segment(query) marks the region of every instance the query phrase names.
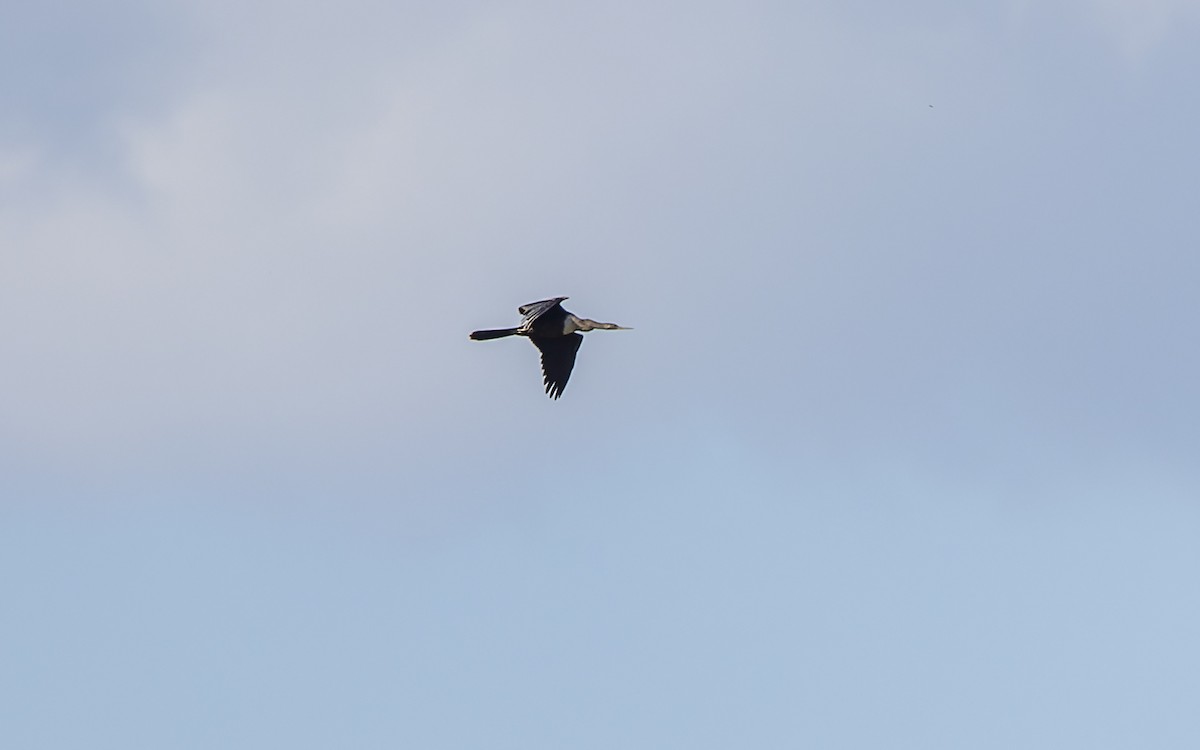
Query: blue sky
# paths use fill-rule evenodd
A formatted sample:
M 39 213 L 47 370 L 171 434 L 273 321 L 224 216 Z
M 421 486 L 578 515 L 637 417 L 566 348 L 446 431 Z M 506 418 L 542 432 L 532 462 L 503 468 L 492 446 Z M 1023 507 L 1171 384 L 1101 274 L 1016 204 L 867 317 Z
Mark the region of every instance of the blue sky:
M 627 747 L 1056 748 L 1193 747 L 1200 737 L 1192 699 L 1199 691 L 1199 404 L 1196 104 L 1198 4 L 1191 0 L 962 3 L 608 3 L 592 8 L 536 3 L 106 3 L 60 1 L 5 9 L 0 39 L 0 374 L 0 733 L 19 748 Z M 469 342 L 469 330 L 514 324 L 518 304 L 561 294 L 575 313 L 637 329 L 589 334 L 563 400 L 544 398 L 534 349 L 523 341 Z

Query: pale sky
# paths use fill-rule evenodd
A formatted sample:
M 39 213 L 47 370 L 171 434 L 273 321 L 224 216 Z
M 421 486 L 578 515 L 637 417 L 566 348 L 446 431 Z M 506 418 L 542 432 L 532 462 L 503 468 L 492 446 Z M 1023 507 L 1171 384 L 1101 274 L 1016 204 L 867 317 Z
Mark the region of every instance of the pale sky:
M 1067 0 L 993 2 L 631 3 L 178 2 L 54 0 L 1 6 L 0 52 L 0 745 L 17 748 L 572 748 L 1079 749 L 1200 747 L 1200 460 L 1200 300 L 1199 1 Z M 565 294 L 572 312 L 636 329 L 588 333 L 563 399 L 545 398 L 534 347 L 518 339 L 472 343 L 469 330 L 516 325 L 518 304 Z

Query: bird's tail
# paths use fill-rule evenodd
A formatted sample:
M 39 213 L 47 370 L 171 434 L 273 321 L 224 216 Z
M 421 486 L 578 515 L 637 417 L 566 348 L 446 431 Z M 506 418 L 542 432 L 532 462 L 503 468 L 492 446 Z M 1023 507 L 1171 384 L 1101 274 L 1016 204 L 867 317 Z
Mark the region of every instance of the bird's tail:
M 516 328 L 510 328 L 506 329 L 496 329 L 475 331 L 470 334 L 470 338 L 474 340 L 487 340 L 516 335 L 519 330 Z

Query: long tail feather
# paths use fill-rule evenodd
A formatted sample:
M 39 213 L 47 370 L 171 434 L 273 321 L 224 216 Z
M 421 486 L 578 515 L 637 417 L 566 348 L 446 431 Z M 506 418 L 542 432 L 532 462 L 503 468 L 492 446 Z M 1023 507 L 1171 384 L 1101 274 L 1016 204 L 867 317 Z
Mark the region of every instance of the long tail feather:
M 496 329 L 475 331 L 470 334 L 470 338 L 474 340 L 487 340 L 516 335 L 518 331 L 517 327 L 508 329 Z

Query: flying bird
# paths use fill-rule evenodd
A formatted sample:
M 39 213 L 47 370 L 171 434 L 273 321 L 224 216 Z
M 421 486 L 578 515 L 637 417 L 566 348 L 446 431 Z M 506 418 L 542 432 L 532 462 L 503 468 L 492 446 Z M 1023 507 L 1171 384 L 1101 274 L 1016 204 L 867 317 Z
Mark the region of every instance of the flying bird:
M 528 337 L 540 351 L 545 391 L 551 399 L 558 399 L 565 388 L 572 371 L 583 338 L 579 333 L 594 330 L 631 330 L 625 327 L 578 317 L 564 309 L 560 304 L 568 297 L 557 297 L 520 306 L 517 311 L 523 318 L 521 324 L 516 328 L 480 330 L 471 333 L 470 338 L 474 340 L 487 340 L 516 335 Z

